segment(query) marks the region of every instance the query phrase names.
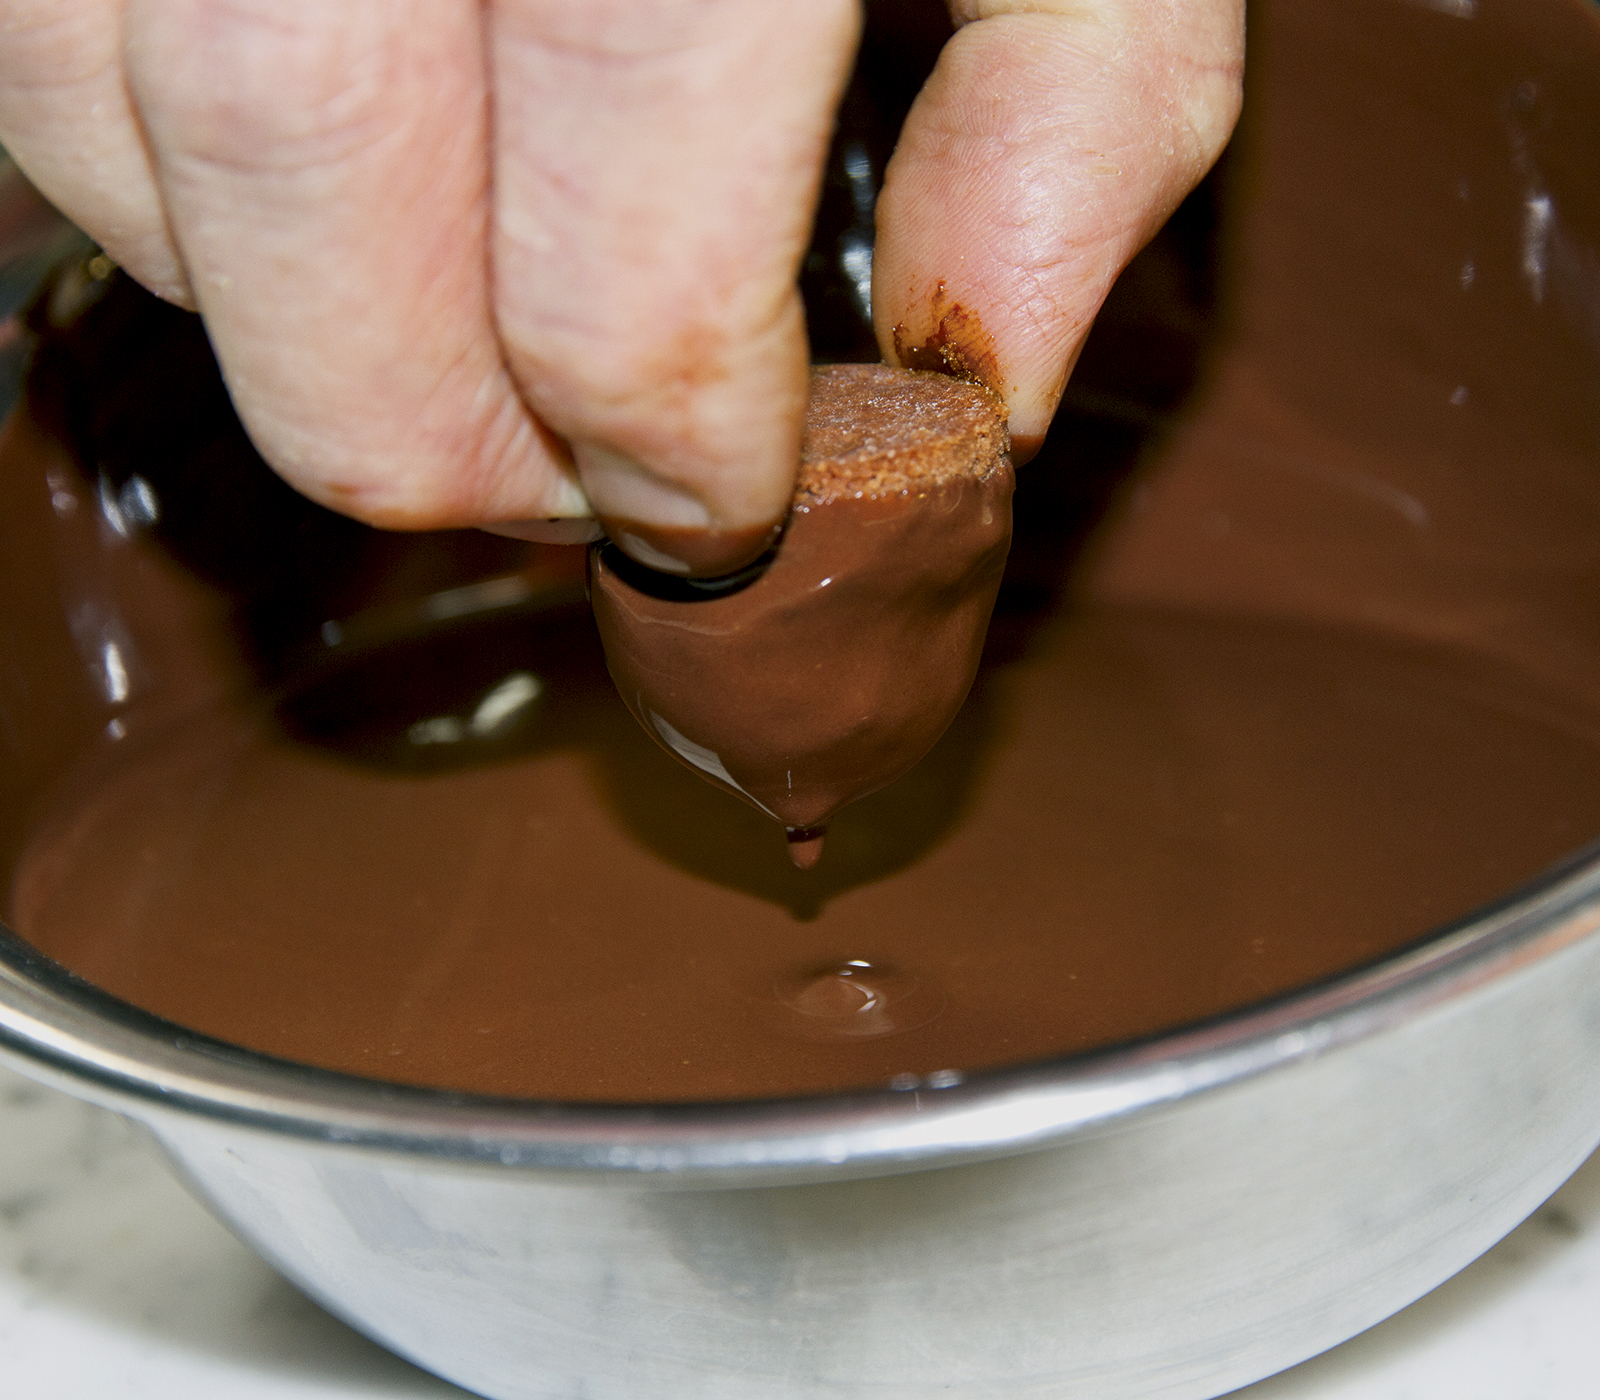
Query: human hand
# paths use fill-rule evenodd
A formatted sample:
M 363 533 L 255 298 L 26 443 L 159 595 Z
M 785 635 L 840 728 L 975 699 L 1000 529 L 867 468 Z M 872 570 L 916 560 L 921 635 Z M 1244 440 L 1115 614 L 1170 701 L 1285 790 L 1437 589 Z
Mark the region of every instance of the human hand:
M 711 573 L 754 554 L 789 501 L 807 378 L 803 319 L 794 285 L 831 118 L 857 29 L 853 0 L 780 7 L 761 0 L 588 0 L 578 7 L 549 0 L 343 0 L 0 0 L 0 137 L 41 187 L 147 287 L 202 312 L 240 413 L 265 458 L 309 496 L 372 523 L 408 529 L 484 523 L 541 538 L 587 538 L 591 511 L 649 563 L 671 554 Z M 932 344 L 1005 394 L 1021 454 L 1041 438 L 1091 318 L 1118 271 L 1216 157 L 1237 111 L 1239 0 L 1114 0 L 963 4 L 958 31 L 911 117 L 880 202 L 874 307 L 886 356 L 923 363 Z
M 708 567 L 758 548 L 790 502 L 808 374 L 803 314 L 795 284 L 834 108 L 848 71 L 858 18 L 854 0 L 779 6 L 757 0 L 493 0 L 0 0 L 0 138 L 37 185 L 147 288 L 202 313 L 239 413 L 264 457 L 294 485 L 325 505 L 381 526 L 423 528 L 568 519 L 567 538 L 592 534 L 591 507 L 609 526 L 720 527 L 728 533 L 699 543 Z

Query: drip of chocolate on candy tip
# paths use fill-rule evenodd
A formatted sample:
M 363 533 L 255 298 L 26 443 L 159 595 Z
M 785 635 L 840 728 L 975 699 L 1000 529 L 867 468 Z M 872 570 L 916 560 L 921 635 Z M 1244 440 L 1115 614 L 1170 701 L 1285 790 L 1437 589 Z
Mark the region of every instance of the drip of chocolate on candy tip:
M 825 826 L 810 827 L 785 827 L 788 853 L 795 867 L 803 871 L 813 869 L 820 859 L 827 830 Z

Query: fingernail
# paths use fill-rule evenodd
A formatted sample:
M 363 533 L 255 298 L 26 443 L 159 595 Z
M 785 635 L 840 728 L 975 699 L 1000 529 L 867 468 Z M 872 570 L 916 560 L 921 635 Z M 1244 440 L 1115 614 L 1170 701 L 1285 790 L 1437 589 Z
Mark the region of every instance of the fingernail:
M 776 537 L 782 522 L 734 528 L 714 528 L 709 510 L 696 496 L 619 453 L 593 444 L 574 443 L 573 455 L 584 489 L 607 536 L 636 562 L 659 572 L 688 577 L 712 577 L 736 571 L 760 557 Z
M 636 521 L 653 527 L 685 530 L 709 528 L 712 522 L 709 510 L 697 497 L 626 456 L 597 444 L 575 442 L 572 447 L 575 466 L 586 496 L 598 517 Z
M 504 537 L 545 544 L 585 544 L 603 538 L 604 532 L 598 521 L 592 518 L 553 518 L 521 521 L 497 522 L 479 527 L 485 532 Z

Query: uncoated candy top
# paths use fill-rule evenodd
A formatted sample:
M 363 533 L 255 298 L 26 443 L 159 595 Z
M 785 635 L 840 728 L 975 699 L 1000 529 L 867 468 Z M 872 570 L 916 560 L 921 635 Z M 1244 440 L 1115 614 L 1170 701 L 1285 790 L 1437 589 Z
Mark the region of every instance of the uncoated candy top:
M 883 365 L 849 364 L 815 367 L 802 446 L 802 466 L 794 501 L 797 509 L 842 498 L 900 494 L 963 478 L 982 480 L 1010 450 L 1003 404 L 986 388 L 935 373 L 900 370 Z

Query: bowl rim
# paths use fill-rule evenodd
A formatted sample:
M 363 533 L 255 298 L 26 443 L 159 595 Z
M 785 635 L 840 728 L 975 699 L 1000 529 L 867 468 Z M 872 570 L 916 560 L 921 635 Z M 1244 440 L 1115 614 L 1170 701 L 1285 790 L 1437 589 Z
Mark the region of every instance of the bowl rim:
M 1545 972 L 1566 949 L 1600 934 L 1600 845 L 1598 841 L 1499 899 L 1374 962 L 1230 1013 L 1120 1045 L 967 1075 L 947 1070 L 867 1089 L 792 1098 L 698 1103 L 558 1103 L 397 1084 L 286 1061 L 191 1031 L 114 997 L 49 958 L 0 923 L 0 1060 L 35 1079 L 136 1118 L 168 1123 L 183 1117 L 284 1138 L 466 1166 L 490 1166 L 669 1186 L 766 1185 L 889 1174 L 1030 1152 L 1085 1136 L 1457 1009 L 1468 1000 L 1501 992 L 1522 975 Z

